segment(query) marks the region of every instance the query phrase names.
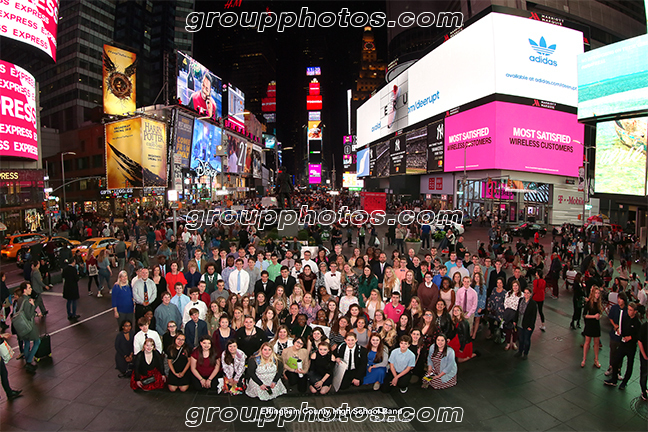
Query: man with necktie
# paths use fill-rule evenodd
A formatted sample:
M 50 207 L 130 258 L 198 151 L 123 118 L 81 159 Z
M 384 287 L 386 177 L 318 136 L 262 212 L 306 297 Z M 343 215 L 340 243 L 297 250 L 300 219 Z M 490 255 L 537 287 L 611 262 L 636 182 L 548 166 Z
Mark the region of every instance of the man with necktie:
M 357 336 L 352 331 L 346 335 L 345 342 L 340 345 L 334 354 L 338 363 L 342 361 L 346 362 L 347 368 L 341 382 L 339 390 L 344 390 L 348 388 L 352 385 L 358 387 L 362 384 L 362 380 L 366 374 L 367 362 L 367 349 L 357 344 Z
M 149 277 L 149 272 L 148 268 L 141 268 L 137 277 L 132 284 L 133 298 L 135 305 L 135 319 L 137 320 L 145 315 L 145 307 L 153 308 L 153 305 L 157 298 L 157 289 L 156 285 Z
M 190 312 L 193 308 L 194 309 L 198 310 L 200 319 L 205 320 L 208 309 L 207 306 L 203 301 L 199 300 L 200 293 L 198 288 L 192 288 L 190 291 L 190 301 L 185 307 L 183 313 L 183 327 L 192 319 Z M 189 341 L 189 338 L 186 339 Z
M 275 286 L 283 285 L 284 289 L 284 294 L 288 297 L 292 294 L 294 287 L 296 283 L 296 279 L 290 275 L 290 269 L 285 265 L 281 267 L 280 274 L 275 280 Z
M 269 279 L 269 273 L 265 269 L 261 273 L 261 279 L 255 283 L 254 292 L 255 295 L 260 292 L 262 292 L 266 295 L 266 299 L 270 299 L 275 294 L 276 290 L 276 286 L 274 282 Z
M 249 275 L 243 268 L 243 259 L 237 258 L 235 262 L 236 269 L 229 275 L 229 291 L 236 294 L 239 298 L 247 293 L 248 288 L 249 284 Z
M 169 270 L 168 266 L 167 268 L 166 256 L 162 255 L 157 256 L 158 261 L 158 265 L 161 271 L 161 276 L 164 278 Z

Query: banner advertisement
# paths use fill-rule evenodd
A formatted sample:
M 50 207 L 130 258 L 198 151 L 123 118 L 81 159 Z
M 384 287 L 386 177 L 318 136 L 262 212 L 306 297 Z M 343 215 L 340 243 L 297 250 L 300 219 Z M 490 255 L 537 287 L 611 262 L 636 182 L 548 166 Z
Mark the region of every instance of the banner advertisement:
M 648 143 L 648 116 L 598 123 L 596 129 L 595 189 L 595 193 L 604 193 L 646 196 L 646 150 Z
M 584 126 L 577 122 L 576 115 L 553 110 L 503 102 L 494 102 L 445 118 L 445 172 L 460 171 L 464 169 L 464 157 L 467 170 L 503 169 L 578 177 L 578 167 L 582 164 L 584 132 Z
M 254 178 L 262 178 L 262 148 L 256 145 L 252 145 L 252 174 Z
M 321 178 L 322 171 L 321 168 L 321 164 L 309 164 L 309 184 L 320 184 L 322 179 Z
M 192 58 L 183 53 L 178 50 L 177 65 L 177 95 L 178 101 L 181 105 L 185 106 L 203 116 L 211 117 L 214 120 L 222 116 L 222 80 L 202 65 Z
M 323 159 L 322 156 L 322 140 L 308 140 L 308 147 L 309 153 L 308 158 L 309 162 L 314 163 L 321 163 Z
M 321 140 L 322 138 L 322 125 L 320 121 L 309 121 L 308 124 L 308 140 Z
M 194 123 L 192 139 L 192 147 L 190 163 L 190 169 L 195 170 L 200 169 L 202 173 L 210 172 L 211 169 L 218 173 L 222 171 L 221 162 L 221 157 L 217 155 L 217 149 L 221 142 L 221 136 L 222 132 L 221 128 L 202 120 L 195 119 Z
M 410 132 L 405 136 L 407 153 L 406 162 L 406 174 L 424 174 L 427 170 L 427 126 Z
M 112 115 L 122 115 L 127 113 L 136 111 L 136 80 L 137 58 L 136 54 L 131 52 L 108 45 L 104 45 L 102 57 L 103 63 L 103 97 L 104 113 Z
M 142 144 L 142 157 L 143 179 L 145 187 L 165 187 L 167 184 L 167 150 L 166 142 L 167 138 L 166 129 L 166 124 L 158 121 L 142 118 L 142 136 L 141 140 Z
M 194 122 L 191 117 L 187 117 L 179 113 L 178 114 L 176 124 L 175 158 L 175 163 L 184 168 L 190 168 L 190 161 L 192 144 L 193 126 Z
M 404 136 L 400 136 L 390 140 L 390 175 L 402 174 L 406 174 L 406 145 Z
M 243 114 L 245 111 L 245 98 L 244 93 L 235 87 L 230 84 L 228 86 L 228 110 L 229 120 L 241 126 L 245 126 L 245 115 Z
M 19 66 L 0 60 L 0 87 L 2 91 L 0 98 L 0 104 L 2 108 L 0 112 L 0 157 L 19 157 L 37 160 L 39 156 L 38 139 L 38 128 L 36 102 L 36 82 L 33 76 Z
M 428 125 L 427 136 L 427 172 L 443 172 L 444 168 L 444 139 L 445 125 L 444 120 L 441 120 Z
M 353 173 L 343 173 L 343 187 L 352 190 L 361 190 L 364 186 L 364 180 L 358 179 L 357 174 Z
M 389 159 L 390 144 L 388 140 L 375 146 L 375 164 L 372 171 L 374 177 L 388 177 L 390 174 L 390 157 Z
M 357 177 L 364 177 L 369 176 L 371 172 L 370 167 L 370 149 L 366 148 L 357 152 Z
M 507 182 L 501 182 L 498 180 L 492 180 L 488 182 L 483 181 L 481 187 L 481 198 L 485 199 L 506 200 L 515 200 L 515 193 L 507 191 Z
M 384 212 L 386 209 L 386 193 L 380 192 L 370 192 L 360 191 L 361 204 L 361 208 L 366 212 L 370 214 L 374 211 L 380 210 Z
M 251 144 L 249 149 L 250 165 L 246 165 L 246 161 L 248 152 L 248 144 L 245 140 L 234 135 L 226 132 L 224 138 L 226 155 L 223 159 L 223 172 L 239 174 L 244 174 L 246 171 L 246 166 L 251 168 Z M 250 173 L 250 168 L 248 168 L 247 173 Z
M 10 1 L 0 1 L 2 12 L 0 16 L 0 36 L 6 37 L 26 43 L 40 49 L 56 61 L 57 39 L 57 31 L 59 0 L 14 0 Z

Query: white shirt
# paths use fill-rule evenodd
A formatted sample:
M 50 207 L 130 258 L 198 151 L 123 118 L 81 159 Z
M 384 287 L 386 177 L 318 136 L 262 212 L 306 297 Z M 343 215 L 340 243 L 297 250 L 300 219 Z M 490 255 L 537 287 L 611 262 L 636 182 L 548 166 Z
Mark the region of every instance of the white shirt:
M 133 341 L 134 355 L 138 354 L 142 349 L 144 343 L 147 337 L 153 339 L 155 343 L 155 349 L 162 354 L 163 345 L 159 335 L 156 331 L 149 328 L 145 335 L 141 330 L 134 336 Z
M 191 238 L 191 232 L 187 231 L 185 232 L 183 232 L 181 238 L 182 236 L 182 240 L 186 243 L 188 243 Z
M 469 277 L 470 275 L 468 271 L 465 267 L 459 267 L 455 266 L 450 269 L 449 276 L 452 279 L 455 273 L 459 272 L 461 275 L 463 280 L 463 277 Z
M 230 275 L 228 279 L 229 285 L 229 291 L 236 294 L 240 295 L 244 295 L 248 291 L 249 279 L 249 273 L 244 270 L 239 271 L 235 269 Z M 240 273 L 240 286 L 238 286 L 238 281 L 239 275 Z
M 329 295 L 333 295 L 331 291 L 336 291 L 338 296 L 341 294 L 341 272 L 337 271 L 333 273 L 329 271 L 324 275 L 324 279 L 326 290 Z
M 139 278 L 134 279 L 132 283 L 133 300 L 137 304 L 144 305 L 144 286 L 146 285 L 148 297 L 149 304 L 153 303 L 157 297 L 157 288 L 155 283 L 150 279 L 145 280 L 138 277 Z
M 302 272 L 306 265 L 309 265 L 313 273 L 319 273 L 319 269 L 316 263 L 312 260 L 302 260 Z
M 199 300 L 196 302 L 191 301 L 184 307 L 183 318 L 183 328 L 187 322 L 191 321 L 191 318 L 189 314 L 190 309 L 194 308 L 198 309 L 199 313 L 199 317 L 201 320 L 205 320 L 208 309 L 206 304 L 203 301 Z
M 290 275 L 292 276 L 296 279 L 298 279 L 298 277 L 301 272 L 301 269 L 299 272 L 294 266 L 291 270 L 291 274 Z

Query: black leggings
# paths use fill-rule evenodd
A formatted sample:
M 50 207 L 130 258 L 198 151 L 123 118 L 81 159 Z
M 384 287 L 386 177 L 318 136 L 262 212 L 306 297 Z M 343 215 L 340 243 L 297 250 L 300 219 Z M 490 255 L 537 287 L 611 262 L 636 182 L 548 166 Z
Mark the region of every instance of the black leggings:
M 88 292 L 91 292 L 92 282 L 94 280 L 98 290 L 99 290 L 100 286 L 98 280 L 98 275 L 93 275 L 95 276 L 88 276 Z
M 537 301 L 537 309 L 541 319 L 541 321 L 544 325 L 545 319 L 545 317 L 543 311 L 543 307 L 544 301 Z

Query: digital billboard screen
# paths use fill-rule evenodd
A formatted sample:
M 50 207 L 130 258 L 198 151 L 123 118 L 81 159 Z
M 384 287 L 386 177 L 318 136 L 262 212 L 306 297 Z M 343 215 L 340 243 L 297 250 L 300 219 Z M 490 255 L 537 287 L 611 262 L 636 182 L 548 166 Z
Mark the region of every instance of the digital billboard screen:
M 390 173 L 393 175 L 406 173 L 406 144 L 404 136 L 399 136 L 390 140 Z
M 265 134 L 264 132 L 263 136 L 264 140 L 265 148 L 270 149 L 274 149 L 276 146 L 277 141 L 276 140 L 276 136 L 269 134 Z
M 406 146 L 406 174 L 424 174 L 427 170 L 427 147 L 428 143 L 427 136 L 427 127 L 424 127 L 410 132 L 405 136 Z
M 225 132 L 225 148 L 227 154 L 223 161 L 223 172 L 243 174 L 251 172 L 252 156 L 252 145 L 245 140 L 235 135 Z
M 235 87 L 230 84 L 228 86 L 228 110 L 229 120 L 241 126 L 245 126 L 245 97 L 244 93 Z
M 202 120 L 194 119 L 192 146 L 190 168 L 196 170 L 199 166 L 208 167 L 221 173 L 221 159 L 217 154 L 217 147 L 221 145 L 222 133 L 221 128 Z
M 307 98 L 307 110 L 310 111 L 314 111 L 321 110 L 322 108 L 322 97 L 323 96 L 319 95 L 314 96 L 308 95 Z
M 115 115 L 122 115 L 136 110 L 136 79 L 137 57 L 135 53 L 124 50 L 108 45 L 104 45 L 102 57 L 103 65 L 103 97 L 104 113 Z
M 307 76 L 317 76 L 321 75 L 321 68 L 319 67 L 307 67 Z
M 0 87 L 2 91 L 0 98 L 1 109 L 0 114 L 0 156 L 4 157 L 13 156 L 35 160 L 39 159 L 38 146 L 38 125 L 36 101 L 36 82 L 33 76 L 22 68 L 11 63 L 0 60 Z
M 370 175 L 370 149 L 368 148 L 357 151 L 357 177 L 365 177 Z
M 348 188 L 354 190 L 361 190 L 364 186 L 364 180 L 358 178 L 357 174 L 353 173 L 343 173 L 343 187 Z
M 190 168 L 190 160 L 192 145 L 194 119 L 178 113 L 175 132 L 176 132 L 175 145 L 175 163 L 185 168 Z
M 646 196 L 646 151 L 648 131 L 648 117 L 634 118 L 598 123 L 596 127 L 595 187 L 595 193 L 605 193 Z
M 261 178 L 262 174 L 262 148 L 257 145 L 252 145 L 252 174 L 254 178 Z
M 308 140 L 321 140 L 322 138 L 322 125 L 320 121 L 309 121 L 308 124 Z
M 195 111 L 201 116 L 209 117 L 215 120 L 222 116 L 222 80 L 202 65 L 192 58 L 183 53 L 178 50 L 177 67 L 177 96 L 179 103 Z
M 583 119 L 644 110 L 648 108 L 648 40 L 648 35 L 643 35 L 601 47 L 578 56 L 578 118 Z
M 315 163 L 322 163 L 322 140 L 308 140 L 309 156 L 309 161 Z
M 544 108 L 501 102 L 494 102 L 445 118 L 445 172 L 452 172 L 464 170 L 464 155 L 466 170 L 500 169 L 561 175 L 576 177 L 583 160 L 584 126 L 577 121 L 576 115 Z
M 321 177 L 322 173 L 321 164 L 309 164 L 309 184 L 320 184 L 322 179 Z
M 427 128 L 427 172 L 443 172 L 444 168 L 444 136 L 445 128 L 444 119 L 436 122 L 429 124 Z
M 59 0 L 13 0 L 0 2 L 2 6 L 0 17 L 0 36 L 6 37 L 20 41 L 40 49 L 56 61 L 57 39 L 57 31 Z
M 390 149 L 390 142 L 386 141 L 378 144 L 374 147 L 375 151 L 375 164 L 372 171 L 374 177 L 388 177 L 390 174 L 390 159 L 389 155 Z

